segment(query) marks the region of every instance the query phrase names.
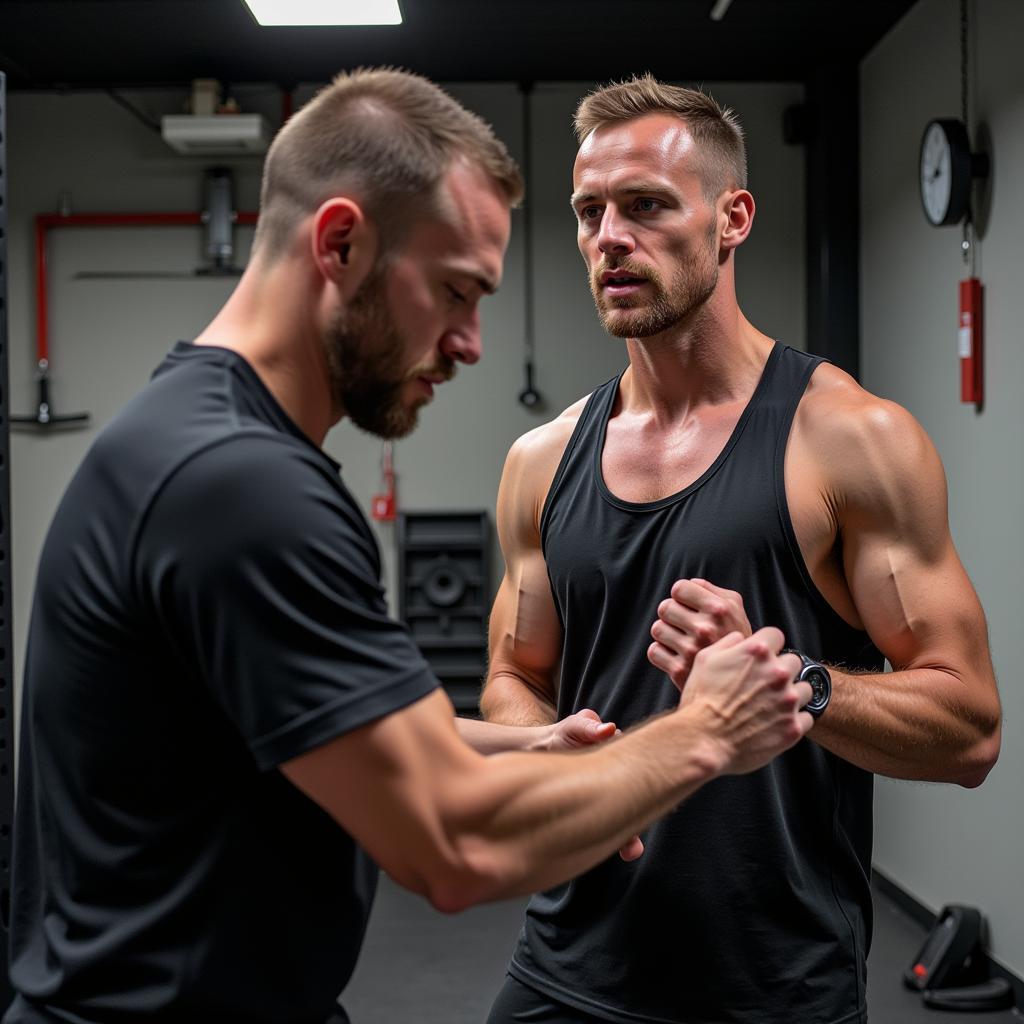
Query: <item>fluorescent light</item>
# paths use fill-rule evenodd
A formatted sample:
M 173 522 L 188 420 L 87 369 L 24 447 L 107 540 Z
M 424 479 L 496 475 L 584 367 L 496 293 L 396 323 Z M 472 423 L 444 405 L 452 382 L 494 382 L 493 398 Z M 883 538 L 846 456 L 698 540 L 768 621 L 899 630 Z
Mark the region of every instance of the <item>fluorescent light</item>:
M 398 25 L 403 23 L 398 0 L 244 0 L 257 22 L 263 26 L 354 25 Z
M 714 21 L 719 21 L 723 19 L 729 8 L 733 0 L 716 0 L 710 12 L 710 18 Z

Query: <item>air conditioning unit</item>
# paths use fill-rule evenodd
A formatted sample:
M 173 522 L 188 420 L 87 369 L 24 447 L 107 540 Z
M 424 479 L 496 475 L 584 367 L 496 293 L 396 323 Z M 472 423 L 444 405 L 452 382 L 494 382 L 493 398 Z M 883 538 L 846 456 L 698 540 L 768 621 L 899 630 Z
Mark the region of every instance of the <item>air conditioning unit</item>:
M 265 119 L 261 114 L 215 114 L 207 116 L 187 115 L 166 115 L 161 118 L 161 130 L 164 140 L 175 150 L 188 155 L 219 156 L 258 154 L 266 151 L 270 138 L 269 128 Z

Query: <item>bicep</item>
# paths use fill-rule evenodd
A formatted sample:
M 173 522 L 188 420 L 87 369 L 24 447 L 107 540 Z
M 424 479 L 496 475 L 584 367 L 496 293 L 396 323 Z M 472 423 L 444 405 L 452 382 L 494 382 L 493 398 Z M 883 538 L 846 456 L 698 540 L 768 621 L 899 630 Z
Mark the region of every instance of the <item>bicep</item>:
M 508 672 L 522 677 L 553 701 L 555 694 L 555 680 L 561 652 L 562 633 L 543 558 L 539 551 L 507 564 L 506 573 L 492 608 L 489 627 L 490 677 L 502 672 Z
M 505 672 L 518 678 L 553 702 L 555 695 L 555 683 L 562 645 L 562 631 L 552 592 L 541 544 L 538 524 L 539 512 L 536 488 L 524 473 L 514 449 L 506 465 L 498 495 L 498 532 L 506 570 L 492 609 L 489 625 L 489 681 Z
M 855 483 L 847 489 L 842 527 L 844 568 L 850 590 L 868 634 L 896 669 L 923 667 L 947 668 L 958 674 L 987 659 L 986 629 L 980 603 L 954 547 L 947 519 L 946 481 L 939 457 L 929 438 L 909 414 L 904 413 L 883 432 L 889 435 L 865 446 L 869 453 Z

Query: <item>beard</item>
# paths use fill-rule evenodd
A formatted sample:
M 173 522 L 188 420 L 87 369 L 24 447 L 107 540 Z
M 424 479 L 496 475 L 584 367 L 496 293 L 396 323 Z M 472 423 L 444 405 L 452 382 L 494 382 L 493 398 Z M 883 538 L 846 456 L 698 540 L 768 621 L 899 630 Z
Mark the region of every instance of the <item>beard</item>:
M 417 426 L 419 408 L 429 400 L 425 395 L 412 400 L 405 398 L 406 384 L 420 376 L 443 377 L 447 380 L 454 376 L 455 368 L 451 361 L 418 366 L 403 371 L 407 346 L 398 332 L 386 297 L 385 272 L 380 266 L 372 271 L 348 305 L 338 312 L 325 337 L 325 352 L 333 401 L 360 429 L 384 439 L 403 438 Z
M 715 242 L 716 232 L 714 224 L 691 260 L 674 268 L 668 285 L 653 268 L 627 258 L 603 262 L 590 273 L 590 285 L 599 316 L 605 329 L 616 338 L 646 338 L 662 333 L 688 318 L 707 302 L 717 286 L 719 272 Z M 609 270 L 616 270 L 645 279 L 653 296 L 608 298 L 600 287 L 600 275 Z

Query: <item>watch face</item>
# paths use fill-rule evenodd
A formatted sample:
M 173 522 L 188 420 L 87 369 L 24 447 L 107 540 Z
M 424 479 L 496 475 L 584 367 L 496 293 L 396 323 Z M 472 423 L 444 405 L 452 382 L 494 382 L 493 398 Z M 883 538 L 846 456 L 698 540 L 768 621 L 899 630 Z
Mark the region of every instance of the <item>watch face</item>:
M 810 711 L 821 710 L 828 702 L 831 692 L 830 681 L 821 670 L 812 668 L 803 673 L 803 679 L 811 685 L 812 691 L 812 697 L 806 708 Z
M 950 141 L 942 125 L 938 122 L 932 122 L 927 128 L 922 142 L 920 158 L 920 182 L 922 202 L 928 219 L 934 225 L 941 225 L 945 220 L 949 209 L 952 192 L 952 155 Z

